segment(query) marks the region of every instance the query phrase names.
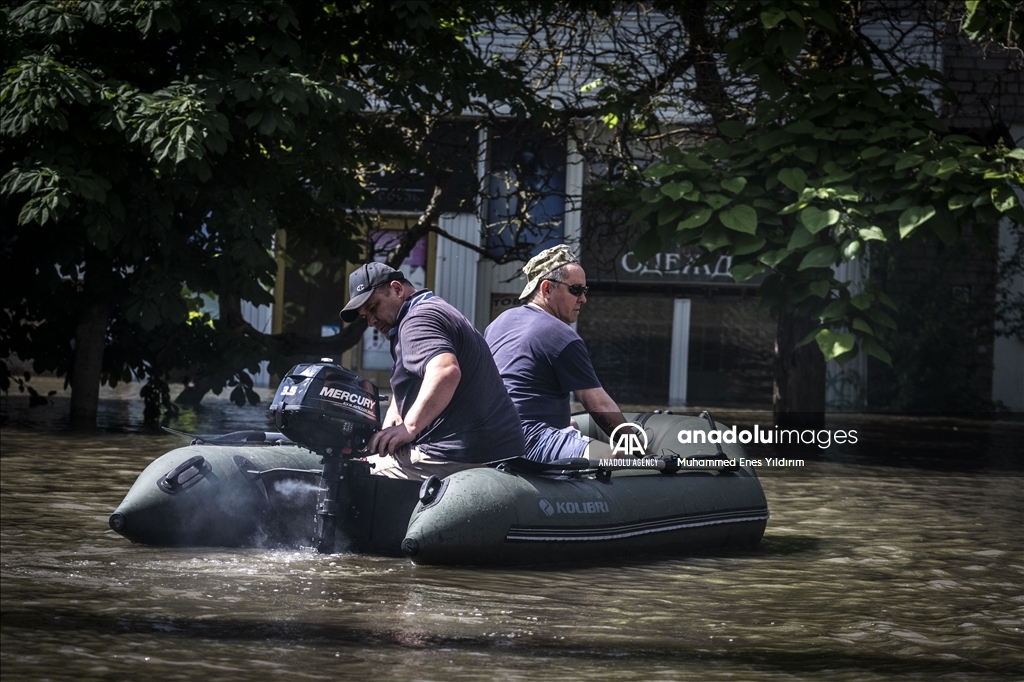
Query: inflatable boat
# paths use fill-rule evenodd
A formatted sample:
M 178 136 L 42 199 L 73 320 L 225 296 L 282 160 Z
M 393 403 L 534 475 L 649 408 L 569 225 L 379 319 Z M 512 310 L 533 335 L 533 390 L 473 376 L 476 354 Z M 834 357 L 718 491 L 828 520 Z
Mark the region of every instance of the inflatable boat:
M 755 546 L 762 536 L 770 513 L 755 471 L 739 463 L 745 452 L 739 444 L 722 444 L 726 430 L 705 413 L 700 418 L 662 413 L 628 414 L 634 444 L 643 439 L 642 451 L 629 454 L 627 441 L 611 460 L 566 459 L 543 464 L 520 458 L 498 462 L 420 483 L 374 476 L 361 451 L 380 422 L 380 398 L 374 385 L 330 361 L 296 366 L 282 382 L 270 408 L 280 432 L 245 431 L 218 436 L 192 436 L 191 444 L 162 455 L 144 470 L 110 518 L 110 528 L 134 542 L 170 546 L 309 547 L 327 553 L 347 551 L 408 557 L 417 564 L 517 565 L 602 559 L 643 554 L 676 554 Z M 681 445 L 680 430 L 710 434 L 701 445 Z M 609 440 L 585 415 L 576 417 L 584 434 Z

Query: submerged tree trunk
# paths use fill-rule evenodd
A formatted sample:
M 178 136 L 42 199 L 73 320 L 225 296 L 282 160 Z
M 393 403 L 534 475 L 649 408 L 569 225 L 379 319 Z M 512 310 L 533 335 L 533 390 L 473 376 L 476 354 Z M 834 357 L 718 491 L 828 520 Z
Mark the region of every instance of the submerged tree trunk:
M 179 395 L 175 398 L 174 402 L 178 404 L 190 407 L 198 406 L 207 393 L 223 386 L 223 382 L 206 377 L 198 377 L 193 380 L 188 382 Z
M 70 424 L 73 429 L 90 429 L 95 427 L 98 408 L 98 397 L 103 365 L 103 358 L 106 342 L 106 334 L 111 312 L 110 306 L 103 302 L 95 301 L 87 306 L 79 320 L 75 333 L 74 359 L 70 382 L 72 387 L 70 414 Z
M 814 320 L 788 312 L 784 312 L 779 315 L 775 345 L 773 405 L 774 417 L 777 424 L 786 426 L 815 428 L 824 424 L 825 394 L 825 360 L 818 347 L 813 343 L 796 348 L 797 344 L 817 327 Z

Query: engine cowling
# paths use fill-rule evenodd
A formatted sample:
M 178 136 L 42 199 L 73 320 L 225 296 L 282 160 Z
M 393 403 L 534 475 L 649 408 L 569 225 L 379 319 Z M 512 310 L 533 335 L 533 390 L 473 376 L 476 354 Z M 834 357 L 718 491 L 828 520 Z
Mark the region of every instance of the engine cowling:
M 278 388 L 270 408 L 278 429 L 287 437 L 299 444 L 321 454 L 350 454 L 362 449 L 374 432 L 381 428 L 380 397 L 375 384 L 328 359 L 319 362 L 295 365 L 286 375 Z

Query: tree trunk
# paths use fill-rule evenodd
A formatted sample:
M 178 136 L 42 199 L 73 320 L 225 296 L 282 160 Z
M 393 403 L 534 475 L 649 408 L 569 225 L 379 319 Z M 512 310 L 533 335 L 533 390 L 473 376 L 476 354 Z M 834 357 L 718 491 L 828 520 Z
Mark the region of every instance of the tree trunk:
M 223 386 L 223 382 L 214 380 L 207 377 L 198 377 L 187 383 L 179 395 L 175 398 L 174 402 L 178 404 L 190 407 L 195 407 L 199 405 L 207 393 Z
M 75 346 L 71 380 L 72 391 L 70 413 L 70 426 L 74 429 L 95 429 L 98 406 L 98 396 L 101 379 L 107 329 L 111 312 L 110 305 L 99 301 L 89 304 L 78 321 L 75 333 Z
M 773 407 L 776 424 L 795 427 L 817 428 L 824 424 L 825 394 L 825 361 L 819 349 L 813 342 L 796 349 L 796 345 L 817 327 L 813 319 L 784 312 L 779 315 L 775 345 Z

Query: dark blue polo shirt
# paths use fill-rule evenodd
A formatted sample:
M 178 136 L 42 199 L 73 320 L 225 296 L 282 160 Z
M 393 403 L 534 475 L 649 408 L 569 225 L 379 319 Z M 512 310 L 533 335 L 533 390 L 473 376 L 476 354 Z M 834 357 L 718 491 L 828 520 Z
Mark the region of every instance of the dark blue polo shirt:
M 413 443 L 422 451 L 433 456 L 460 462 L 480 463 L 520 456 L 525 453 L 525 443 L 518 414 L 505 389 L 487 345 L 482 336 L 458 310 L 440 298 L 424 290 L 405 303 L 400 311 L 391 344 L 391 352 L 395 362 L 391 383 L 399 413 L 404 417 L 418 396 L 427 364 L 440 353 L 453 353 L 459 363 L 461 379 L 449 404 L 434 421 L 421 431 Z

